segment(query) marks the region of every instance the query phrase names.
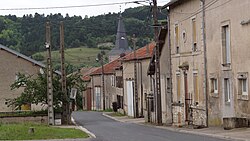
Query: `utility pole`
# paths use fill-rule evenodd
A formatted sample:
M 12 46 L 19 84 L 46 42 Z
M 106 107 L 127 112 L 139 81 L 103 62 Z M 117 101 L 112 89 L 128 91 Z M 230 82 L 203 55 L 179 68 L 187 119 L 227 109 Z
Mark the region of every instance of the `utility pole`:
M 105 110 L 105 97 L 106 99 L 105 94 L 105 86 L 104 82 L 105 84 L 104 80 L 105 82 L 104 77 L 104 65 L 103 56 L 104 58 L 103 54 L 103 52 L 101 56 L 101 60 L 102 74 L 102 82 L 103 90 L 102 88 L 103 92 L 103 110 Z
M 51 37 L 50 28 L 50 24 L 48 21 L 46 24 L 46 40 L 45 45 L 47 52 L 47 92 L 48 108 L 48 124 L 50 125 L 54 125 L 54 117 L 53 100 L 53 90 L 52 79 L 53 75 L 52 77 L 53 72 L 52 71 L 51 54 Z
M 64 47 L 64 24 L 62 20 L 60 23 L 60 45 L 61 61 L 61 79 L 62 91 L 64 96 L 63 100 L 64 98 L 62 105 L 63 112 L 62 123 L 68 125 L 70 122 L 70 116 L 69 107 L 67 91 L 66 86 L 66 77 L 65 64 Z
M 202 4 L 202 32 L 203 40 L 204 56 L 204 92 L 205 98 L 206 118 L 206 127 L 208 127 L 208 90 L 207 85 L 208 87 L 207 83 L 208 85 L 207 78 L 207 54 L 206 41 L 206 37 L 205 22 L 205 0 L 201 0 Z
M 103 110 L 105 110 L 105 87 L 104 72 L 104 62 L 103 58 L 105 54 L 105 52 L 104 51 L 100 51 L 102 52 L 98 53 L 96 60 L 97 61 L 101 63 L 101 65 L 102 71 L 101 69 L 102 73 L 101 72 L 102 75 L 102 84 L 103 98 Z
M 154 39 L 156 43 L 155 54 L 155 77 L 156 86 L 155 84 L 156 100 L 157 104 L 156 108 L 157 112 L 157 123 L 158 125 L 162 125 L 162 116 L 161 93 L 161 88 L 160 71 L 159 54 L 160 54 L 159 50 L 159 46 L 158 35 L 159 34 L 158 27 L 159 26 L 158 23 L 157 15 L 158 13 L 157 0 L 153 0 L 153 12 L 154 28 Z
M 133 39 L 132 37 L 134 52 L 134 92 L 135 96 L 134 94 L 135 102 L 135 118 L 138 118 L 139 117 L 138 104 L 138 91 L 137 76 L 137 65 L 136 50 L 136 41 L 135 34 L 133 34 Z

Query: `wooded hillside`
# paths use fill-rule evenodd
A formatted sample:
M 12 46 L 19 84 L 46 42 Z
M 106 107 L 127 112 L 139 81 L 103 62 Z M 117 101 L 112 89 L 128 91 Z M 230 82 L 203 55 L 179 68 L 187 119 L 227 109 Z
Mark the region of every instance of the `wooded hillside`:
M 14 15 L 0 16 L 0 43 L 6 46 L 16 50 L 26 55 L 30 56 L 35 53 L 45 50 L 44 46 L 45 38 L 45 23 L 49 20 L 52 24 L 52 46 L 53 50 L 59 50 L 59 22 L 64 20 L 65 28 L 65 48 L 73 48 L 81 46 L 86 46 L 90 48 L 96 48 L 98 44 L 103 43 L 110 42 L 114 44 L 119 14 L 117 13 L 110 13 L 92 17 L 88 17 L 74 16 L 70 17 L 69 15 L 63 16 L 60 13 L 47 15 L 35 13 L 34 15 L 25 15 L 22 17 L 17 17 Z M 153 28 L 149 25 L 152 24 L 151 7 L 142 6 L 144 7 L 130 8 L 125 10 L 122 14 L 124 19 L 125 27 L 127 32 L 128 40 L 134 33 L 138 39 L 137 45 L 142 46 L 151 41 L 153 37 Z M 166 16 L 162 14 L 159 14 L 159 20 L 163 20 Z

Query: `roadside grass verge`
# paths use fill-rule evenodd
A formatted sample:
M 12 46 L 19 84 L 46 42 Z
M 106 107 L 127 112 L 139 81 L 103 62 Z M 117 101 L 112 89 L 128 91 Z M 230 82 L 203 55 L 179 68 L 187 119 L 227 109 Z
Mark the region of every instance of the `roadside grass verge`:
M 113 113 L 109 113 L 107 114 L 113 117 L 121 117 L 126 115 L 118 112 L 111 112 Z
M 32 140 L 37 139 L 37 140 L 56 139 L 63 139 L 82 138 L 87 138 L 88 136 L 86 133 L 78 129 L 68 128 L 64 128 L 54 127 L 42 124 L 27 123 L 15 124 L 6 124 L 0 123 L 0 140 Z M 34 128 L 34 133 L 30 133 L 28 132 L 30 127 Z

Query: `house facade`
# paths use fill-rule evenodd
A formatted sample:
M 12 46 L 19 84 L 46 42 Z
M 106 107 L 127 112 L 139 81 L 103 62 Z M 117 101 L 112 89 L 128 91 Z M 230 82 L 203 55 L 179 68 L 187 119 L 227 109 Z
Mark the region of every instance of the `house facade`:
M 204 59 L 204 54 L 202 22 L 202 5 L 200 0 L 173 0 L 164 6 L 169 7 L 169 23 L 171 55 L 171 59 L 172 87 L 173 92 L 172 103 L 172 111 L 173 125 L 178 126 L 192 125 L 201 126 L 206 126 L 206 99 L 204 91 Z
M 93 96 L 92 91 L 91 78 L 90 73 L 96 70 L 97 68 L 98 67 L 94 67 L 92 68 L 81 68 L 80 72 L 82 76 L 82 80 L 84 81 L 85 88 L 83 92 L 82 93 L 82 100 L 83 110 L 91 110 L 92 106 L 92 98 Z
M 42 73 L 43 71 L 42 69 L 46 66 L 26 56 L 8 48 L 2 45 L 0 45 L 0 66 L 1 64 L 0 71 L 0 79 L 1 83 L 0 88 L 0 111 L 3 112 L 9 112 L 17 110 L 21 110 L 20 109 L 16 109 L 16 107 L 7 107 L 6 99 L 13 99 L 21 95 L 23 89 L 19 88 L 21 89 L 11 90 L 11 89 L 10 85 L 14 83 L 17 78 L 17 74 L 20 72 L 29 75 L 35 75 L 39 73 Z M 22 110 L 39 110 L 42 108 L 47 109 L 41 105 L 35 105 L 31 104 L 33 105 L 27 107 L 23 107 L 24 109 Z
M 250 69 L 248 66 L 249 56 L 248 58 L 249 42 L 248 37 L 250 28 L 249 11 L 250 2 L 247 0 L 240 1 L 206 0 L 171 0 L 164 8 L 169 7 L 169 26 L 170 32 L 169 43 L 171 51 L 172 88 L 173 96 L 172 102 L 173 125 L 182 126 L 186 125 L 205 126 L 224 126 L 224 128 L 244 127 L 248 126 L 248 119 L 250 118 L 249 101 L 249 85 L 248 76 Z
M 130 53 L 120 59 L 122 62 L 123 79 L 124 93 L 124 107 L 123 107 L 125 112 L 128 116 L 137 118 L 140 117 L 145 117 L 147 92 L 148 94 L 150 90 L 150 80 L 148 76 L 147 75 L 147 71 L 148 65 L 152 56 L 155 45 L 154 43 L 151 43 L 147 45 L 146 46 L 136 50 L 135 53 L 133 52 Z
M 90 86 L 91 84 L 92 92 L 91 90 L 92 96 L 92 110 L 102 110 L 104 109 L 103 105 L 103 101 L 105 101 L 105 109 L 109 109 L 112 108 L 112 102 L 114 102 L 116 101 L 115 96 L 116 90 L 114 78 L 115 78 L 115 69 L 118 67 L 120 67 L 120 63 L 119 59 L 117 59 L 105 65 L 104 64 L 103 69 L 104 75 L 102 75 L 102 67 L 100 67 L 94 71 L 90 73 L 91 79 Z M 102 78 L 102 77 L 104 77 L 104 82 Z M 102 99 L 105 98 L 105 100 Z M 103 93 L 104 91 L 104 95 Z
M 170 51 L 168 39 L 168 26 L 166 23 L 162 23 L 162 25 L 158 38 L 158 43 L 160 54 L 160 64 L 161 94 L 161 113 L 156 112 L 158 107 L 157 106 L 157 101 L 155 89 L 156 84 L 155 65 L 155 53 L 153 56 L 149 65 L 148 72 L 148 74 L 150 78 L 150 87 L 151 91 L 147 95 L 147 102 L 146 107 L 147 105 L 146 115 L 146 119 L 145 117 L 146 122 L 157 123 L 157 114 L 161 114 L 162 124 L 165 125 L 172 125 L 173 120 L 172 115 L 172 95 L 171 78 L 171 74 Z
M 224 124 L 224 128 L 227 122 L 231 122 L 232 127 L 227 128 L 241 127 L 248 126 L 246 120 L 250 118 L 250 110 L 248 107 L 250 106 L 249 97 L 249 80 L 250 66 L 249 68 L 250 59 L 249 54 L 250 50 L 249 46 L 250 42 L 249 38 L 250 32 L 250 8 L 249 10 L 250 0 L 232 1 L 225 1 L 221 0 L 214 2 L 211 0 L 206 0 L 206 4 L 213 3 L 206 12 L 206 30 L 207 52 L 209 91 L 209 125 L 220 125 Z

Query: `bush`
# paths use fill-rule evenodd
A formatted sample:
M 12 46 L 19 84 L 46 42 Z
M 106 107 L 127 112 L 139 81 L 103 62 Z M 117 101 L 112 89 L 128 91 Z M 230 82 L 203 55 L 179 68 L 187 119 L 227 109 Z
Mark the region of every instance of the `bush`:
M 39 53 L 34 55 L 33 54 L 32 58 L 38 61 L 42 61 L 46 58 L 41 54 Z

